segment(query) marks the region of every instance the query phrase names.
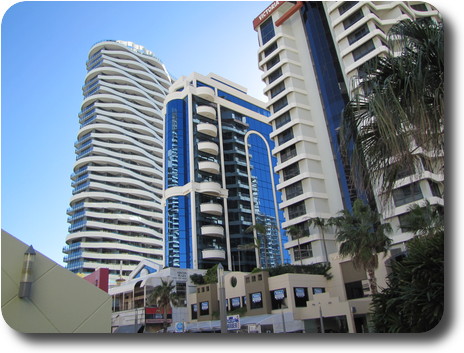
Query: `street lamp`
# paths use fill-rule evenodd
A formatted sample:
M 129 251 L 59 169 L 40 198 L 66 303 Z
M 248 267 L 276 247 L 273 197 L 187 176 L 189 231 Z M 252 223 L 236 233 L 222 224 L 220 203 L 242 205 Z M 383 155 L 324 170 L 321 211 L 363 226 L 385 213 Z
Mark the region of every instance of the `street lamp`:
M 34 249 L 31 245 L 24 254 L 23 265 L 21 273 L 19 292 L 18 294 L 19 298 L 28 298 L 30 297 L 32 281 L 32 275 L 33 265 L 35 258 L 36 253 Z
M 219 290 L 219 299 L 220 319 L 221 333 L 227 333 L 226 311 L 225 295 L 224 276 L 224 269 L 221 263 L 219 263 L 217 269 L 218 286 Z

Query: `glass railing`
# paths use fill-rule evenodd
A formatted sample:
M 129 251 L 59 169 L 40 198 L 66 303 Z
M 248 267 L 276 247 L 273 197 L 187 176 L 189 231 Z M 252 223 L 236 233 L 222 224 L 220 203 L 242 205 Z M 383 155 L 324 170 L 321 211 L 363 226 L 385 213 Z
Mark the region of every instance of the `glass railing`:
M 76 160 L 77 160 L 84 157 L 85 156 L 89 154 L 93 151 L 93 147 L 90 147 L 80 153 L 76 156 Z

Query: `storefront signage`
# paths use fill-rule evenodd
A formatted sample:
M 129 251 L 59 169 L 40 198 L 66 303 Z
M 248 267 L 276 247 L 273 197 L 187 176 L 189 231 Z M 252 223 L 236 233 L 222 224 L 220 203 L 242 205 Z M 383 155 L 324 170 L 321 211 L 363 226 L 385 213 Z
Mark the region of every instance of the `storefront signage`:
M 230 330 L 239 330 L 241 327 L 240 320 L 240 316 L 238 315 L 229 315 L 231 316 L 227 316 L 227 329 Z

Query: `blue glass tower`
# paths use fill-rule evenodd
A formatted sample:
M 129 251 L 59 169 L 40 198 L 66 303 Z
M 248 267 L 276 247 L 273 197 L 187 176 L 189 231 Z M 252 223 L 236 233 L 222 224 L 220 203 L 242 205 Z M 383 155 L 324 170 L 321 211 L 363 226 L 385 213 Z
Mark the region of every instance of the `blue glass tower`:
M 268 267 L 280 264 L 285 260 L 282 245 L 281 223 L 283 216 L 278 206 L 281 201 L 280 194 L 276 189 L 277 177 L 273 170 L 277 162 L 271 153 L 274 146 L 269 136 L 272 129 L 267 120 L 269 113 L 262 102 L 247 95 L 244 88 L 213 74 L 204 77 L 195 73 L 190 76 L 179 79 L 172 87 L 166 101 L 165 114 L 165 192 L 164 196 L 165 216 L 165 266 L 206 269 L 220 262 L 230 270 L 250 271 L 257 266 Z M 257 231 L 257 224 L 264 226 L 265 231 Z

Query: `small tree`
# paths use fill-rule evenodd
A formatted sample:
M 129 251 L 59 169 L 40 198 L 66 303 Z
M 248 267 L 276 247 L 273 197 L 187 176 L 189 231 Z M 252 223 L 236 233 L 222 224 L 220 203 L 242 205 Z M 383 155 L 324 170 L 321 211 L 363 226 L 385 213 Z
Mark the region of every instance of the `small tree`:
M 392 271 L 387 279 L 387 287 L 380 293 L 374 295 L 372 303 L 373 313 L 372 319 L 377 332 L 396 333 L 425 332 L 435 327 L 441 320 L 444 310 L 444 232 L 416 237 L 409 241 L 407 255 L 400 260 L 393 261 L 391 267 Z
M 382 252 L 386 253 L 391 243 L 391 239 L 385 234 L 391 231 L 391 225 L 380 223 L 380 216 L 359 199 L 354 202 L 352 211 L 342 210 L 340 216 L 331 219 L 331 223 L 338 227 L 337 231 L 336 238 L 340 243 L 339 252 L 341 256 L 347 256 L 351 257 L 354 267 L 364 269 L 367 273 L 370 287 L 372 294 L 378 293 L 375 271 L 378 266 L 378 253 Z
M 425 332 L 435 327 L 441 320 L 444 309 L 444 217 L 441 206 L 426 204 L 425 207 L 411 206 L 409 215 L 405 218 L 404 227 L 418 235 L 407 243 L 407 252 L 404 257 L 393 260 L 391 266 L 391 272 L 387 278 L 387 287 L 381 293 L 374 295 L 372 303 L 373 311 L 373 321 L 377 332 Z
M 179 299 L 177 293 L 173 291 L 175 287 L 172 283 L 174 281 L 168 281 L 161 278 L 161 285 L 156 286 L 153 291 L 147 299 L 148 305 L 153 305 L 163 309 L 163 332 L 167 332 L 167 313 L 170 307 L 179 305 Z

